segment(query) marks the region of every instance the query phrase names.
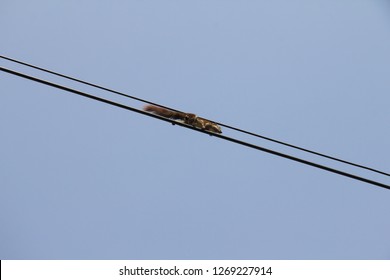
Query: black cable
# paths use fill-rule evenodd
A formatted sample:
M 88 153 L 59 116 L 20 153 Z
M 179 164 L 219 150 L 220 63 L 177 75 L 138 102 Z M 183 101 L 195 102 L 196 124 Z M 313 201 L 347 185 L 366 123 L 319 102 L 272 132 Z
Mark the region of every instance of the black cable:
M 75 78 L 62 74 L 43 68 L 30 64 L 10 58 L 0 55 L 0 58 L 14 62 L 35 69 L 48 73 L 67 79 L 74 81 L 93 87 L 106 91 L 119 95 L 136 100 L 142 102 L 161 107 L 171 110 L 175 111 L 180 112 L 180 111 L 151 102 L 137 97 L 133 96 L 114 90 L 98 85 L 91 83 Z
M 255 133 L 244 130 L 225 124 L 211 121 L 221 126 L 243 133 L 260 138 L 282 145 L 286 146 L 309 153 L 336 161 L 346 164 L 375 172 L 386 176 L 390 176 L 390 173 L 388 173 L 369 167 L 355 163 L 341 159 L 321 153 L 304 148 L 291 144 Z M 111 89 L 95 84 L 91 83 L 75 78 L 65 75 L 43 68 L 1 55 L 0 54 L 0 58 L 14 62 L 35 69 L 58 76 L 64 78 L 97 88 L 106 91 L 129 98 L 142 102 L 153 105 L 161 107 L 172 111 L 181 112 L 181 111 L 165 106 L 155 103 Z
M 388 185 L 359 176 L 335 169 L 299 158 L 262 147 L 220 134 L 218 134 L 196 128 L 183 123 L 171 120 L 142 110 L 134 108 L 118 103 L 105 99 L 88 94 L 80 91 L 47 81 L 2 67 L 0 67 L 1 71 L 24 78 L 59 89 L 92 99 L 98 101 L 114 106 L 124 109 L 128 110 L 155 118 L 194 130 L 220 138 L 225 140 L 245 146 L 268 153 L 285 158 L 298 162 L 321 169 L 337 174 L 347 177 L 390 190 L 390 185 Z

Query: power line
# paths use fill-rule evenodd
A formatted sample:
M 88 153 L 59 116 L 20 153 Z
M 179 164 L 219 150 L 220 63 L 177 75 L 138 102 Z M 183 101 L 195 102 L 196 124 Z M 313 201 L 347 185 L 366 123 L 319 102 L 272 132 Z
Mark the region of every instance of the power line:
M 286 154 L 262 147 L 227 136 L 221 134 L 217 134 L 190 126 L 186 124 L 155 115 L 151 113 L 125 105 L 92 95 L 67 87 L 44 80 L 18 72 L 6 68 L 0 67 L 0 68 L 1 71 L 27 79 L 43 84 L 59 89 L 69 92 L 95 100 L 101 102 L 124 109 L 128 110 L 145 115 L 181 126 L 203 133 L 211 135 L 221 139 L 245 146 L 268 153 L 298 162 L 334 173 L 370 184 L 384 188 L 390 190 L 390 185 L 388 185 L 362 177 L 326 166 L 322 165 L 309 161 Z
M 30 64 L 0 55 L 0 58 L 14 62 L 31 68 L 45 72 L 51 74 L 70 80 L 83 84 L 100 89 L 106 91 L 122 96 L 135 100 L 164 108 L 175 111 L 179 111 L 174 109 L 157 104 L 137 97 L 133 96 L 114 90 L 95 84 L 79 79 L 75 78 L 56 72 Z
M 387 176 L 390 176 L 390 173 L 387 173 L 374 168 L 355 163 L 331 156 L 318 152 L 301 147 L 268 137 L 255 133 L 251 132 L 225 124 L 212 121 L 221 126 L 246 134 L 289 147 L 292 148 L 309 153 L 329 159 L 353 166 L 364 169 Z M 181 111 L 165 106 L 143 99 L 101 86 L 99 85 L 75 78 L 50 70 L 34 65 L 11 58 L 4 56 L 0 55 L 0 58 L 38 70 L 67 79 L 90 86 L 122 96 L 135 100 L 149 104 L 161 107 L 172 111 L 181 112 Z

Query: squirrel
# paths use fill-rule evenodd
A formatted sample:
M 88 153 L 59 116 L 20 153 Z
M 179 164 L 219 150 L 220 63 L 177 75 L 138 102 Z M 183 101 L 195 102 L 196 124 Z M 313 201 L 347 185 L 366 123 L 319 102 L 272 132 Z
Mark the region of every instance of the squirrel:
M 155 114 L 166 118 L 175 120 L 179 120 L 186 124 L 200 129 L 212 132 L 221 134 L 222 131 L 219 125 L 203 118 L 198 117 L 192 113 L 186 113 L 175 111 L 170 110 L 160 107 L 152 105 L 146 105 L 143 109 L 148 112 L 154 113 Z

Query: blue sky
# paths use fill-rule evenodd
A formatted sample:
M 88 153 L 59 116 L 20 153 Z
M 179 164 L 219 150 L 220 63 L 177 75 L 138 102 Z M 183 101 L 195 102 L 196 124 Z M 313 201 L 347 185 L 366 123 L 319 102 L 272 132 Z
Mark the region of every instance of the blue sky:
M 293 162 L 137 114 L 80 97 L 0 72 L 0 190 L 0 259 L 390 259 L 390 191 Z M 1 54 L 96 83 L 152 101 L 257 133 L 389 172 L 390 168 L 389 146 L 390 64 L 390 8 L 386 1 L 52 1 L 6 1 L 0 3 Z M 389 184 L 389 178 L 321 159 L 224 129 L 224 134 Z M 144 104 L 34 71 L 2 60 L 1 65 L 139 108 Z

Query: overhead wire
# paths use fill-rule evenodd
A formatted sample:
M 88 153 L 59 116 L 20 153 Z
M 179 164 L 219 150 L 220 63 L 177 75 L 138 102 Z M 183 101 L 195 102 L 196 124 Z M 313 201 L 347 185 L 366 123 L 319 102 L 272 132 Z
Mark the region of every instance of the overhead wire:
M 199 129 L 189 125 L 163 117 L 138 109 L 96 96 L 80 91 L 61 85 L 54 83 L 6 68 L 0 67 L 1 71 L 49 86 L 88 98 L 114 106 L 128 110 L 161 120 L 203 133 L 208 134 L 221 139 L 245 146 L 271 154 L 288 159 L 307 165 L 321 169 L 343 176 L 347 177 L 373 185 L 381 187 L 390 190 L 390 186 L 380 182 L 339 170 L 303 159 L 279 152 L 256 145 L 247 142 L 223 135 Z
M 292 148 L 312 154 L 329 159 L 353 166 L 371 171 L 380 174 L 387 176 L 390 176 L 390 173 L 385 172 L 374 168 L 359 164 L 355 163 L 322 153 L 318 152 L 285 142 L 269 137 L 238 128 L 218 122 L 211 121 L 223 127 L 256 137 L 272 142 Z M 31 64 L 25 62 L 1 55 L 0 54 L 0 58 L 22 65 L 38 70 L 57 76 L 70 80 L 83 84 L 106 91 L 135 100 L 160 107 L 177 112 L 183 112 L 176 109 L 172 108 L 127 94 L 92 83 L 63 74 L 50 70 Z M 205 119 L 209 121 L 211 120 Z

